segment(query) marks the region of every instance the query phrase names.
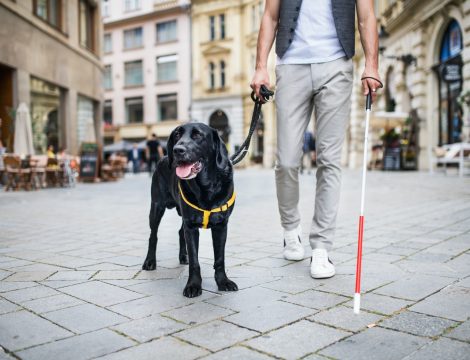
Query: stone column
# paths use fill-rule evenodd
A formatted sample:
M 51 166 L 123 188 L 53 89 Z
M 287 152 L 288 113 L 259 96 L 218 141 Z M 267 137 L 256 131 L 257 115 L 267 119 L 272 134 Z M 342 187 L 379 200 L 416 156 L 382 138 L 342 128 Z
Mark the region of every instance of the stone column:
M 79 148 L 80 144 L 78 144 L 77 135 L 77 93 L 75 89 L 70 89 L 68 90 L 63 90 L 61 98 L 61 113 L 64 113 L 61 117 L 61 125 L 63 125 L 65 129 L 65 146 L 71 154 L 78 155 L 80 149 Z
M 15 73 L 14 80 L 14 100 L 13 102 L 16 109 L 22 101 L 27 104 L 29 109 L 31 105 L 31 99 L 30 78 L 30 74 L 26 71 L 19 69 L 17 69 Z

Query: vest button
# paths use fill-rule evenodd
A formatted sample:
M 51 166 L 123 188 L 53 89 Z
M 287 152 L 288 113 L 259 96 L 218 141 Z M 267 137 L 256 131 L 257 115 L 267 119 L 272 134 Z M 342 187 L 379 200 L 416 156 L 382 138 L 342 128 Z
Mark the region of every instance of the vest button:
M 290 32 L 294 32 L 294 28 L 290 28 Z
M 300 7 L 298 5 L 296 8 L 296 11 L 300 11 Z
M 291 39 L 289 39 L 289 43 L 292 43 L 293 40 Z
M 294 17 L 293 20 L 295 23 L 297 21 L 297 17 Z

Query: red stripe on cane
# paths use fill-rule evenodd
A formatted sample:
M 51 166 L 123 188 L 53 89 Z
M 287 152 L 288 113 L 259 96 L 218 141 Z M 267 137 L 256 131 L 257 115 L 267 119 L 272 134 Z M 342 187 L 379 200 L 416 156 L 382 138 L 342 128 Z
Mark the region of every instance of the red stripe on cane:
M 360 293 L 361 285 L 361 278 L 362 256 L 362 244 L 363 240 L 364 220 L 364 216 L 361 215 L 359 218 L 359 222 L 358 243 L 357 259 L 356 272 L 356 276 L 355 293 Z

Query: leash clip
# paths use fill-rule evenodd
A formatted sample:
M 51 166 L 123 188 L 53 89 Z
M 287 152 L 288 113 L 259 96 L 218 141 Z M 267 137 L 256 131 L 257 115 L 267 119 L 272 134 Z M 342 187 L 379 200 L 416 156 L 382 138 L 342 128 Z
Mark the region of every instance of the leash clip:
M 265 85 L 261 85 L 260 92 L 261 95 L 265 103 L 266 102 L 270 102 L 274 100 L 274 92 L 268 89 Z M 256 95 L 255 91 L 252 91 L 251 95 L 251 99 L 256 103 L 261 101 L 260 100 Z

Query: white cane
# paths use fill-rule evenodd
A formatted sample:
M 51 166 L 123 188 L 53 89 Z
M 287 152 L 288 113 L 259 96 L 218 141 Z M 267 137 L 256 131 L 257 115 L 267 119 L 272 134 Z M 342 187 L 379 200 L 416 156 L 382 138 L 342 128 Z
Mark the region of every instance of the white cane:
M 364 139 L 363 161 L 362 174 L 361 197 L 360 214 L 359 219 L 358 242 L 357 260 L 356 269 L 356 279 L 353 310 L 355 314 L 359 314 L 360 310 L 361 290 L 361 281 L 362 259 L 362 250 L 364 226 L 364 213 L 365 191 L 367 168 L 368 139 L 370 117 L 372 101 L 372 89 L 369 88 L 369 91 L 366 97 L 366 117 Z M 380 87 L 384 87 L 378 79 L 372 78 L 373 79 L 380 83 Z M 362 81 L 368 77 L 365 77 L 361 79 Z

